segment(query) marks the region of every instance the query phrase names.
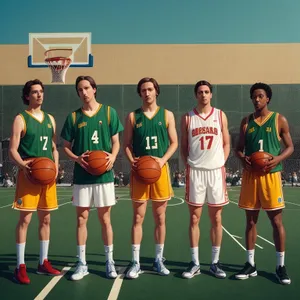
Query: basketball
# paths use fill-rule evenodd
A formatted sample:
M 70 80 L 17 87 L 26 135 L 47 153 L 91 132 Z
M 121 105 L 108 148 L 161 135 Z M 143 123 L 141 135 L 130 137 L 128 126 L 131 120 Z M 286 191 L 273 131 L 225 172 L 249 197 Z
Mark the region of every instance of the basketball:
M 36 184 L 45 185 L 47 185 L 55 181 L 56 171 L 56 167 L 54 161 L 46 157 L 38 157 L 33 160 L 29 165 L 30 169 L 29 173 L 29 177 L 32 182 Z
M 101 175 L 106 172 L 107 165 L 106 167 L 106 165 L 108 160 L 105 158 L 107 158 L 107 154 L 103 151 L 98 150 L 96 151 L 92 151 L 90 152 L 88 157 L 87 160 L 89 166 L 88 168 L 88 172 L 93 175 L 97 176 Z
M 158 163 L 155 159 L 150 156 L 141 156 L 137 162 L 135 171 L 137 176 L 139 180 L 146 184 L 150 184 L 154 183 L 160 178 L 161 174 L 161 169 Z
M 266 172 L 265 168 L 269 161 L 272 157 L 272 155 L 266 152 L 259 151 L 253 153 L 250 158 L 251 165 L 253 170 L 259 172 Z

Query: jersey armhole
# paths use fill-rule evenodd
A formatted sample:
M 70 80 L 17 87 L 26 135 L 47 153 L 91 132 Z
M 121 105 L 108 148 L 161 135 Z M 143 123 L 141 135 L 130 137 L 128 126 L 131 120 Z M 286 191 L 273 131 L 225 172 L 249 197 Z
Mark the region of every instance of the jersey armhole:
M 219 110 L 219 120 L 220 124 L 221 132 L 223 131 L 223 121 L 222 114 L 223 116 L 222 110 Z
M 75 125 L 76 121 L 76 112 L 72 112 L 72 117 L 73 125 Z
M 20 113 L 21 114 L 17 114 L 21 117 L 23 124 L 23 129 L 21 133 L 21 138 L 22 138 L 26 135 L 27 129 L 26 122 L 24 116 Z M 22 133 L 23 131 L 23 135 Z
M 166 109 L 164 111 L 165 119 L 165 123 L 167 129 L 169 125 L 168 118 L 168 113 Z
M 136 122 L 135 118 L 135 114 L 133 111 L 132 115 L 132 117 L 130 113 L 129 116 L 130 122 L 131 124 L 133 129 L 135 126 Z
M 111 119 L 110 110 L 110 106 L 107 106 L 107 115 L 108 125 L 110 125 Z
M 276 134 L 279 142 L 280 141 L 281 141 L 280 133 L 279 128 L 279 113 L 276 113 L 275 118 L 275 122 Z

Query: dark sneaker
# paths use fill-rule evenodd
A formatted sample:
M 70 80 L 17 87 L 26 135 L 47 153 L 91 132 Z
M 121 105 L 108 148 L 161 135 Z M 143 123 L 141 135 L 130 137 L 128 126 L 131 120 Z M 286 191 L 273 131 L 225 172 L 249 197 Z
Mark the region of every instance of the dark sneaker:
M 220 278 L 226 278 L 226 273 L 222 270 L 219 262 L 218 262 L 214 264 L 211 264 L 209 272 L 210 271 L 215 277 Z
M 61 275 L 61 272 L 58 270 L 52 267 L 51 263 L 50 263 L 46 258 L 41 266 L 39 263 L 38 267 L 37 274 L 42 274 L 46 275 L 55 276 Z
M 19 268 L 16 268 L 14 274 L 14 279 L 17 283 L 24 284 L 30 284 L 30 280 L 27 274 L 26 270 L 26 266 L 25 264 L 21 264 L 20 263 Z
M 253 277 L 257 276 L 256 265 L 252 266 L 249 262 L 246 262 L 244 267 L 240 272 L 235 275 L 235 278 L 241 280 L 248 279 L 249 277 Z
M 279 266 L 276 270 L 276 276 L 279 282 L 284 285 L 289 285 L 291 283 L 291 279 L 289 277 L 287 273 L 286 268 L 285 266 Z
M 192 260 L 189 264 L 189 265 L 185 272 L 182 273 L 182 277 L 188 279 L 190 279 L 197 275 L 201 274 L 200 269 L 200 265 L 196 265 Z

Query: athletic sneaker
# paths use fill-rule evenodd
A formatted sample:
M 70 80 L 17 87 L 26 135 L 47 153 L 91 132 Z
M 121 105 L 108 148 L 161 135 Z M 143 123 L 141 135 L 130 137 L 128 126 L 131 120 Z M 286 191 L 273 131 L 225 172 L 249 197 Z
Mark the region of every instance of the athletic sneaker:
M 286 268 L 285 266 L 278 266 L 280 267 L 276 268 L 276 276 L 280 283 L 284 285 L 289 285 L 291 283 L 291 279 L 289 277 L 287 273 Z
M 160 259 L 156 261 L 154 261 L 153 266 L 153 270 L 157 272 L 158 274 L 162 276 L 166 276 L 170 274 L 170 271 L 166 268 L 164 264 L 165 258 L 161 258 L 163 259 Z
M 197 275 L 201 274 L 200 269 L 200 265 L 196 265 L 192 260 L 189 264 L 189 265 L 185 272 L 182 273 L 182 277 L 188 279 L 190 279 Z
M 24 284 L 30 284 L 30 280 L 28 276 L 27 277 L 26 266 L 25 264 L 20 264 L 18 269 L 17 267 L 14 272 L 14 279 L 17 283 Z
M 256 265 L 252 266 L 249 262 L 246 262 L 243 269 L 235 275 L 235 278 L 241 280 L 248 279 L 249 277 L 253 277 L 257 276 Z
M 117 273 L 115 267 L 115 262 L 113 261 L 108 261 L 110 260 L 106 261 L 106 277 L 108 278 L 115 279 L 117 277 Z
M 75 271 L 72 275 L 71 278 L 71 280 L 75 281 L 80 280 L 85 276 L 89 274 L 88 269 L 88 267 L 85 263 L 85 266 L 82 262 L 78 262 L 77 266 L 76 267 Z
M 58 270 L 52 267 L 51 263 L 50 263 L 46 258 L 41 266 L 39 263 L 38 267 L 37 274 L 41 274 L 53 276 L 61 275 L 61 271 Z
M 211 264 L 209 272 L 210 271 L 215 277 L 220 278 L 226 278 L 226 273 L 221 269 L 219 261 L 217 263 L 213 264 Z
M 126 274 L 126 277 L 131 279 L 135 279 L 139 277 L 139 274 L 143 273 L 142 272 L 140 267 L 140 263 L 139 265 L 136 261 L 133 261 L 131 265 L 131 266 Z

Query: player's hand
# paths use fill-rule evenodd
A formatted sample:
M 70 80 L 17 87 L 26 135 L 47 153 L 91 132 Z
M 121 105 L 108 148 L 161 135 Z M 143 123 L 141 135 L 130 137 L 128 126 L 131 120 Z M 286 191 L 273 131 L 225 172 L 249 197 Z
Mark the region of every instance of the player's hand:
M 281 160 L 278 156 L 272 156 L 272 158 L 270 159 L 268 164 L 267 164 L 265 168 L 265 172 L 269 173 L 267 172 L 269 172 L 279 164 Z
M 155 159 L 155 161 L 159 163 L 160 168 L 161 168 L 165 165 L 166 161 L 165 161 L 161 158 L 153 156 L 150 156 Z
M 35 159 L 27 159 L 29 160 L 25 159 L 27 160 L 23 160 L 23 164 L 19 166 L 24 173 L 24 175 L 28 178 L 26 179 L 31 179 L 29 178 L 31 170 L 30 165 L 33 161 Z
M 251 171 L 252 170 L 250 158 L 249 156 L 244 156 L 242 160 L 243 166 L 247 171 Z
M 88 166 L 88 164 L 86 160 L 88 158 L 90 151 L 88 150 L 86 151 L 79 156 L 78 157 L 76 160 L 76 161 L 83 169 L 87 170 Z
M 137 163 L 140 157 L 134 157 L 132 162 L 131 165 L 133 171 L 135 171 L 137 167 Z
M 112 154 L 108 152 L 104 151 L 102 152 L 105 152 L 107 155 L 106 159 L 107 159 L 106 167 L 106 171 L 108 171 L 112 169 L 115 161 L 116 160 L 116 156 L 115 156 Z

